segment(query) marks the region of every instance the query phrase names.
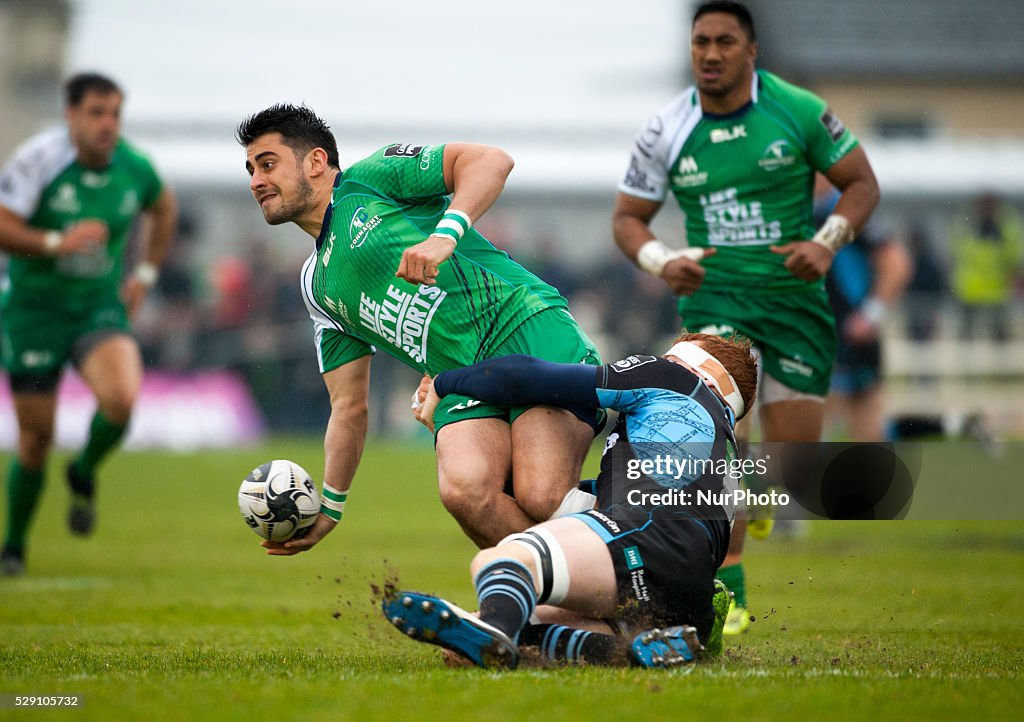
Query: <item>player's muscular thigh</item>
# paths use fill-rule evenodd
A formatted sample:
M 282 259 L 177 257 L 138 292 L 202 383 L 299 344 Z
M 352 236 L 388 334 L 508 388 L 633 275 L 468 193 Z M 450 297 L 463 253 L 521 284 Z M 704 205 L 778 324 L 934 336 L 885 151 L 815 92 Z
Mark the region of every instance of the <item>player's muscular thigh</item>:
M 526 513 L 538 520 L 547 520 L 558 507 L 567 492 L 578 484 L 582 465 L 594 435 L 592 428 L 565 409 L 549 406 L 536 406 L 523 414 L 512 424 L 512 453 L 514 493 L 517 501 Z

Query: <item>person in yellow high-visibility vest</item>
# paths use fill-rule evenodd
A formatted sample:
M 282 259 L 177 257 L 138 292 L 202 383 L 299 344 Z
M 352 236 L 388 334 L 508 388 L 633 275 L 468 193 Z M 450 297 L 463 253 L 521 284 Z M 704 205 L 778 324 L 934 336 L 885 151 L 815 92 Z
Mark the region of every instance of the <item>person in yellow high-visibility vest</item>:
M 966 339 L 976 338 L 981 332 L 999 341 L 1005 341 L 1009 335 L 1009 310 L 1014 291 L 1014 283 L 1024 266 L 1024 224 L 1019 213 L 1009 204 L 999 199 L 994 193 L 986 192 L 977 198 L 971 208 L 957 217 L 951 229 L 950 242 L 953 255 L 953 289 L 961 308 L 961 336 Z

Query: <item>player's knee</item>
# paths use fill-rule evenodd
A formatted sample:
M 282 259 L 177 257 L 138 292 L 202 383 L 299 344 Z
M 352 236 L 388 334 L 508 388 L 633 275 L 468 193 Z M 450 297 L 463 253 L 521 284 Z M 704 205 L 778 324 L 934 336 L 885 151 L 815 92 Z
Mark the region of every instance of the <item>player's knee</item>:
M 475 475 L 466 473 L 444 473 L 439 478 L 439 495 L 444 506 L 457 520 L 473 515 L 486 507 L 490 498 L 497 492 Z
M 23 467 L 36 469 L 42 467 L 53 443 L 54 436 L 52 427 L 41 425 L 23 425 L 19 428 L 18 449 L 19 460 Z
M 545 521 L 552 517 L 561 504 L 567 493 L 575 485 L 555 483 L 549 478 L 528 478 L 515 480 L 515 498 L 518 504 L 527 515 L 538 521 Z
M 123 389 L 109 394 L 98 400 L 99 410 L 106 419 L 112 423 L 123 425 L 127 424 L 130 419 L 133 407 L 136 400 L 136 394 L 133 390 Z
M 512 544 L 503 542 L 496 546 L 479 551 L 473 559 L 470 566 L 471 573 L 474 577 L 484 568 L 498 559 L 512 559 L 520 563 L 536 578 L 538 571 L 535 567 L 535 561 L 529 550 L 518 544 Z

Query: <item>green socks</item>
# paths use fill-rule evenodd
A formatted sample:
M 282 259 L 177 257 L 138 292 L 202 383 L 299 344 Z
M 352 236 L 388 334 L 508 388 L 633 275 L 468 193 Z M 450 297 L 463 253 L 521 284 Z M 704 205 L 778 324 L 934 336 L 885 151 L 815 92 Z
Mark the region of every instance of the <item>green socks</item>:
M 117 445 L 124 435 L 128 425 L 113 424 L 97 411 L 91 422 L 87 444 L 73 463 L 76 471 L 83 476 L 91 479 L 94 475 L 95 469 L 103 458 Z
M 733 593 L 736 606 L 745 608 L 747 605 L 747 601 L 745 589 L 745 575 L 742 563 L 738 563 L 732 565 L 721 567 L 718 571 L 717 576 L 728 588 Z
M 5 547 L 20 550 L 24 548 L 27 531 L 42 492 L 45 477 L 44 470 L 25 470 L 16 459 L 11 463 L 7 483 L 8 504 L 7 515 L 7 533 L 5 539 Z

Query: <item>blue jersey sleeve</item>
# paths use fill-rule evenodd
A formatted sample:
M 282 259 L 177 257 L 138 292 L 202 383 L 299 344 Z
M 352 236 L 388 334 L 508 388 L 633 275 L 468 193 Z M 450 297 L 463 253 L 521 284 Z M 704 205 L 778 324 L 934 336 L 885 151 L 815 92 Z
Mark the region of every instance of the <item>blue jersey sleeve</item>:
M 596 389 L 606 369 L 584 364 L 564 364 L 550 362 L 524 355 L 510 355 L 490 359 L 465 367 L 442 372 L 434 378 L 434 387 L 439 396 L 456 393 L 487 402 L 506 405 L 547 404 L 597 409 L 600 405 Z

